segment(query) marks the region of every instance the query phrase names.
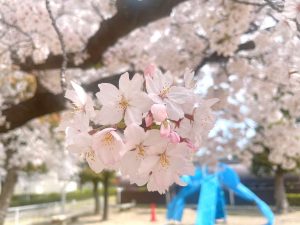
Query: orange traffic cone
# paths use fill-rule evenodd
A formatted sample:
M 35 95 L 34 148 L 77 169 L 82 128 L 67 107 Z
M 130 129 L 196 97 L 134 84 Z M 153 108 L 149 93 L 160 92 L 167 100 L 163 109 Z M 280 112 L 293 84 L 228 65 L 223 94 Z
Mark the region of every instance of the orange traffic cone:
M 156 222 L 157 221 L 156 216 L 156 204 L 154 203 L 150 205 L 151 209 L 151 222 Z

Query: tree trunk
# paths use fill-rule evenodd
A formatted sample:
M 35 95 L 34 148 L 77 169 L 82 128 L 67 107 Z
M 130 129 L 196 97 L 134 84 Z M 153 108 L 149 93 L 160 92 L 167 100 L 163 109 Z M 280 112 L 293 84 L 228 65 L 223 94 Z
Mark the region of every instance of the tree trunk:
M 284 173 L 280 171 L 277 171 L 275 177 L 275 196 L 276 212 L 279 213 L 287 213 L 289 208 L 289 205 L 287 199 L 285 187 L 284 182 Z
M 8 207 L 10 206 L 10 204 L 14 191 L 15 186 L 17 182 L 17 169 L 13 168 L 9 169 L 7 171 L 6 177 L 3 183 L 1 192 L 0 197 L 0 225 L 3 225 L 4 223 Z
M 109 203 L 108 205 L 109 201 L 109 174 L 108 172 L 104 172 L 103 176 L 104 176 L 103 180 L 104 196 L 104 204 L 102 220 L 104 221 L 108 219 L 108 211 Z
M 94 213 L 96 214 L 100 214 L 100 202 L 98 188 L 98 181 L 94 180 L 96 181 L 93 181 L 93 193 L 95 204 Z

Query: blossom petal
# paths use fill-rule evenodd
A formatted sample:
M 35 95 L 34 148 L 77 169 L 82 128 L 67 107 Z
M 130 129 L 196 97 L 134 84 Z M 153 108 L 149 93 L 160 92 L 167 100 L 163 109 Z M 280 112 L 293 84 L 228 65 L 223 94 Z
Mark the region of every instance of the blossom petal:
M 83 88 L 79 85 L 76 83 L 72 81 L 71 80 L 71 84 L 75 91 L 82 106 L 83 105 L 85 104 L 87 99 L 87 95 Z
M 166 141 L 165 140 L 161 138 L 160 133 L 160 131 L 159 130 L 155 130 L 151 129 L 153 130 L 148 130 L 146 133 L 146 137 L 144 141 L 144 145 L 146 146 L 150 146 L 157 145 L 160 143 L 165 144 Z
M 65 94 L 65 98 L 69 99 L 70 101 L 76 105 L 76 106 L 81 107 L 82 105 L 81 101 L 79 100 L 77 95 L 75 91 L 73 90 L 67 90 Z
M 142 122 L 142 113 L 139 108 L 133 107 L 128 107 L 125 112 L 124 120 L 126 125 L 129 125 L 133 123 L 140 125 Z
M 152 104 L 152 101 L 146 93 L 142 92 L 137 92 L 139 93 L 135 93 L 135 95 L 131 98 L 130 103 L 130 105 L 134 106 L 140 109 L 142 111 L 140 112 L 145 112 L 149 111 Z
M 137 167 L 138 169 L 140 165 L 140 161 L 139 158 L 136 157 L 136 155 L 135 151 L 130 151 L 126 153 L 122 159 L 121 164 L 121 170 L 122 174 L 132 176 L 137 173 Z
M 146 136 L 146 134 L 143 128 L 135 124 L 128 125 L 124 132 L 125 140 L 126 138 L 127 143 L 130 142 L 132 146 L 141 144 L 145 138 Z
M 130 74 L 126 73 L 122 75 L 121 76 L 119 82 L 119 87 L 120 91 L 124 94 L 126 98 L 130 97 L 131 92 L 132 93 L 139 92 L 141 91 L 144 80 L 142 76 L 139 74 L 135 74 L 131 80 L 129 79 L 129 75 Z
M 155 165 L 157 164 L 159 160 L 159 156 L 155 155 L 150 155 L 152 156 L 147 156 L 143 161 L 141 164 L 140 168 L 138 169 L 138 173 L 141 174 L 149 174 Z
M 142 77 L 140 74 L 135 74 L 132 79 L 131 82 L 131 87 L 133 87 L 137 90 L 140 91 L 142 88 L 144 81 L 143 75 Z
M 96 93 L 96 95 L 99 101 L 102 105 L 109 105 L 117 103 L 121 97 L 121 93 L 120 92 L 114 85 L 107 83 L 101 83 L 103 84 L 99 84 L 98 86 L 100 90 L 100 92 Z
M 131 85 L 129 77 L 129 73 L 125 72 L 127 73 L 122 74 L 119 80 L 119 88 L 122 93 L 126 93 L 130 90 L 131 86 Z
M 101 161 L 96 158 L 94 159 L 87 157 L 86 158 L 86 159 L 90 167 L 95 173 L 99 173 L 104 169 L 104 165 Z
M 160 81 L 156 79 L 152 79 L 151 77 L 147 77 L 145 78 L 146 82 L 146 89 L 148 94 L 153 94 L 158 95 L 160 91 L 160 86 L 161 86 L 159 82 Z
M 165 101 L 167 106 L 167 113 L 170 119 L 177 121 L 182 118 L 184 117 L 184 113 L 180 105 L 177 104 L 166 99 Z
M 191 97 L 193 93 L 192 91 L 185 89 L 187 88 L 182 87 L 172 86 L 170 89 L 169 94 L 168 92 L 167 97 L 172 101 L 181 104 L 182 104 L 189 100 Z
M 95 116 L 95 121 L 103 125 L 107 125 L 116 124 L 122 120 L 123 116 L 123 110 L 118 107 L 111 105 L 104 105 L 97 113 L 96 118 Z

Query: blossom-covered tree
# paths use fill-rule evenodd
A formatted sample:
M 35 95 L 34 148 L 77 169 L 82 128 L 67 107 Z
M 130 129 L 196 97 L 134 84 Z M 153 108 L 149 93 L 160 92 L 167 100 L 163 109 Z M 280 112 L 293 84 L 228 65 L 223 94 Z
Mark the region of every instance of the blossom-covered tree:
M 209 63 L 227 62 L 233 56 L 240 58 L 239 54 L 244 54 L 255 48 L 254 41 L 258 42 L 263 36 L 273 43 L 274 39 L 268 39 L 266 35 L 257 35 L 275 32 L 275 25 L 286 25 L 292 33 L 296 34 L 297 23 L 296 16 L 292 17 L 289 12 L 297 13 L 297 5 L 289 7 L 283 12 L 283 2 L 263 1 L 248 2 L 230 0 L 226 1 L 163 1 L 127 1 L 110 2 L 102 1 L 98 5 L 96 1 L 86 1 L 77 7 L 92 11 L 98 15 L 99 11 L 109 16 L 102 16 L 96 21 L 98 28 L 82 46 L 79 56 L 68 49 L 69 68 L 85 69 L 85 76 L 80 76 L 83 71 L 77 70 L 72 72 L 73 77 L 81 77 L 82 81 L 89 84 L 87 89 L 95 91 L 93 83 L 88 81 L 97 79 L 99 73 L 108 75 L 117 74 L 121 71 L 127 70 L 131 71 L 143 69 L 147 63 L 154 62 L 160 67 L 176 72 L 184 70 L 186 66 L 195 67 L 199 70 Z M 30 56 L 18 55 L 19 60 L 14 61 L 14 53 L 8 46 L 4 46 L 6 62 L 17 66 L 23 71 L 38 73 L 60 68 L 63 56 L 58 53 L 47 50 L 49 54 L 45 62 L 35 63 Z M 61 110 L 62 106 L 56 101 L 56 106 L 38 110 L 34 106 L 38 103 L 32 101 L 26 102 L 26 106 L 32 106 L 32 111 L 37 111 L 34 116 L 31 112 L 17 119 L 12 117 L 7 118 L 11 128 L 21 125 L 33 117 L 53 111 Z M 56 5 L 52 4 L 55 16 L 60 18 L 62 24 L 67 23 L 70 27 L 73 23 L 67 20 L 76 9 L 77 4 L 72 2 L 72 8 L 67 1 L 62 3 L 55 1 Z M 17 19 L 7 11 L 3 10 L 13 22 L 3 24 L 3 33 L 8 30 L 19 36 L 30 35 L 35 31 L 19 31 L 20 25 L 16 24 Z M 60 82 L 45 75 L 36 75 L 39 86 L 46 86 L 54 91 L 54 86 Z M 50 26 L 46 29 L 54 32 L 42 1 L 32 6 L 36 11 L 42 11 L 42 17 L 47 17 L 44 27 Z M 167 58 L 159 52 L 176 56 L 169 65 L 162 60 Z M 44 92 L 43 96 L 35 95 L 37 101 L 46 98 L 50 100 L 59 96 L 48 95 Z M 172 54 L 174 43 L 181 54 Z M 81 58 L 82 64 L 74 65 L 75 57 Z M 49 38 L 57 44 L 56 49 L 60 48 L 57 38 Z M 66 13 L 66 18 L 62 21 L 65 9 L 70 9 L 71 13 Z M 144 47 L 139 48 L 137 44 L 131 47 L 129 43 L 139 43 Z M 84 24 L 85 19 L 81 19 L 81 13 L 78 18 L 73 16 L 80 21 L 84 20 L 79 24 Z M 4 113 L 6 117 L 12 112 L 7 109 Z M 233 34 L 225 38 L 225 32 Z M 219 14 L 209 13 L 214 12 L 217 7 Z M 63 30 L 66 37 L 69 30 Z M 123 29 L 113 29 L 118 25 Z M 228 27 L 232 27 L 232 32 L 225 28 Z M 94 71 L 102 65 L 99 72 Z M 214 24 L 218 24 L 218 28 L 213 28 Z M 83 26 L 87 29 L 94 26 Z M 121 55 L 127 52 L 126 58 Z M 198 48 L 197 54 L 192 53 Z M 165 17 L 171 12 L 171 17 Z M 86 31 L 83 36 L 88 37 Z M 216 40 L 223 35 L 223 39 Z M 196 5 L 200 10 L 195 10 Z M 13 39 L 8 37 L 8 42 Z M 64 28 L 58 23 L 58 27 Z M 27 39 L 21 41 L 27 43 Z M 221 48 L 227 50 L 222 52 Z M 117 67 L 112 64 L 121 65 Z M 31 13 L 33 17 L 36 13 Z M 130 56 L 130 52 L 135 53 Z M 13 109 L 17 111 L 17 106 Z M 2 132 L 6 131 L 2 127 Z M 114 58 L 113 62 L 109 60 Z
M 228 122 L 231 132 L 225 132 L 225 136 L 218 132 L 217 141 L 212 147 L 223 146 L 224 154 L 234 155 L 244 159 L 249 165 L 252 161 L 256 173 L 271 172 L 275 175 L 275 195 L 277 212 L 285 212 L 288 206 L 285 192 L 283 175 L 287 172 L 296 170 L 299 166 L 299 119 L 300 114 L 299 107 L 299 69 L 298 65 L 299 55 L 294 52 L 299 46 L 298 28 L 299 2 L 295 1 L 285 1 L 282 5 L 278 4 L 273 13 L 267 15 L 272 17 L 263 17 L 263 24 L 255 25 L 258 32 L 253 39 L 256 46 L 254 50 L 247 53 L 236 54 L 222 65 L 216 65 L 213 72 L 214 84 L 210 89 L 211 93 L 221 93 L 228 103 L 220 113 L 220 117 Z M 235 151 L 245 147 L 251 151 Z M 249 32 L 243 37 L 248 39 Z
M 57 134 L 49 121 L 54 120 L 47 118 L 33 121 L 25 126 L 1 135 L 0 138 L 2 144 L 0 151 L 0 175 L 2 187 L 1 186 L 0 203 L 0 224 L 4 223 L 5 216 L 7 208 L 10 204 L 10 201 L 19 176 L 30 169 L 30 171 L 38 173 L 42 172 L 45 173 L 49 172 L 57 174 L 58 179 L 68 180 L 78 172 L 78 159 L 71 155 L 66 151 L 64 149 L 63 137 Z

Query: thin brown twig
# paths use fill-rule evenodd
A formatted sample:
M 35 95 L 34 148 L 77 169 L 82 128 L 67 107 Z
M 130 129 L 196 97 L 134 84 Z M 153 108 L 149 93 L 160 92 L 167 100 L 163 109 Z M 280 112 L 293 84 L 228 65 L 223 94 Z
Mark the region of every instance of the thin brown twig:
M 265 6 L 268 4 L 266 3 L 259 3 L 253 2 L 242 0 L 233 0 L 234 2 L 246 5 L 259 6 L 260 7 Z
M 271 0 L 264 0 L 265 3 L 261 3 L 253 2 L 246 0 L 233 0 L 234 2 L 242 4 L 256 6 L 263 7 L 268 6 L 272 9 L 278 12 L 282 12 L 283 10 L 283 5 L 280 5 L 275 3 Z
M 67 86 L 66 81 L 66 77 L 65 75 L 67 67 L 68 60 L 67 56 L 66 49 L 64 41 L 63 36 L 56 23 L 56 21 L 52 13 L 49 0 L 45 0 L 46 6 L 47 11 L 53 27 L 58 37 L 61 47 L 62 52 L 63 60 L 61 67 L 60 74 L 61 86 L 64 92 L 65 91 L 66 91 Z

